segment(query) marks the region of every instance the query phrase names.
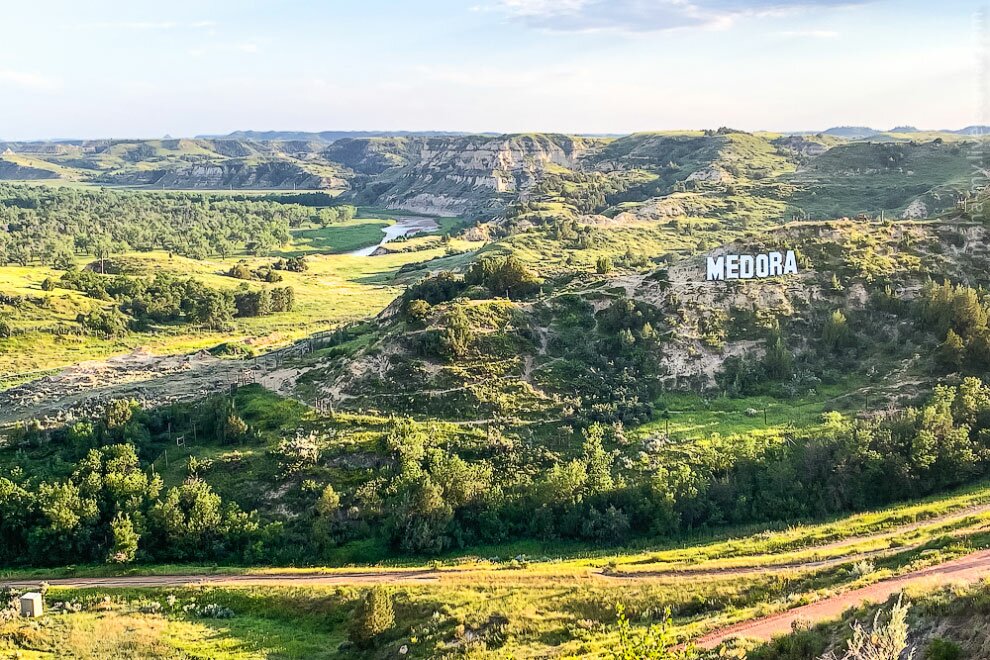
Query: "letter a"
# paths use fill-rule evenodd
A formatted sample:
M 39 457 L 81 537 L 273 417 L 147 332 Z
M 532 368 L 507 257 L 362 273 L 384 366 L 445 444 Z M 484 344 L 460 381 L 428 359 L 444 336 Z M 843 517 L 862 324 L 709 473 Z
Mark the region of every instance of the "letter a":
M 798 270 L 795 254 L 792 250 L 787 250 L 786 257 L 784 269 L 784 274 L 797 274 Z

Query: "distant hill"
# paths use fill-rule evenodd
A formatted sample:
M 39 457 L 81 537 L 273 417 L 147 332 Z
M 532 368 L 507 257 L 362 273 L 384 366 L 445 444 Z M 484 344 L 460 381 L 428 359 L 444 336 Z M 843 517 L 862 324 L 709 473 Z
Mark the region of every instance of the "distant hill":
M 333 142 L 337 140 L 349 138 L 406 137 L 427 137 L 460 136 L 468 133 L 444 131 L 329 131 L 313 132 L 291 131 L 266 131 L 242 130 L 223 135 L 205 135 L 197 136 L 198 139 L 223 139 L 263 141 L 312 141 Z
M 881 131 L 869 127 L 855 126 L 843 126 L 839 127 L 833 127 L 823 131 L 823 134 L 851 139 L 863 139 L 880 133 Z
M 186 190 L 329 190 L 339 193 L 343 203 L 465 218 L 480 222 L 497 218 L 507 226 L 543 224 L 584 217 L 654 220 L 683 215 L 744 222 L 786 219 L 793 216 L 826 218 L 885 213 L 903 217 L 927 217 L 951 208 L 968 185 L 972 137 L 952 132 L 920 131 L 904 127 L 885 133 L 862 127 L 837 127 L 816 134 L 749 133 L 730 129 L 638 133 L 615 138 L 539 133 L 503 135 L 406 133 L 355 138 L 372 132 L 243 132 L 220 138 L 0 143 L 0 154 L 10 149 L 0 174 L 3 180 L 55 179 L 123 186 Z M 979 135 L 980 127 L 961 129 Z
M 946 131 L 957 134 L 970 136 L 990 134 L 990 126 L 982 125 L 973 125 L 957 130 Z

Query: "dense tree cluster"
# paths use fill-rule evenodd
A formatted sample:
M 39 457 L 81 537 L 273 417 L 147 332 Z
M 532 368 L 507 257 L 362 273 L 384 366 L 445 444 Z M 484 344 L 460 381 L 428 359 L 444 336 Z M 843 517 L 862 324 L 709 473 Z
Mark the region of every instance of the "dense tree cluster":
M 112 254 L 133 250 L 149 251 L 159 249 L 195 258 L 226 257 L 241 248 L 260 256 L 288 242 L 290 228 L 310 219 L 311 210 L 299 205 L 228 198 L 221 195 L 200 195 L 177 193 L 143 193 L 107 190 L 80 190 L 67 188 L 13 186 L 0 184 L 0 227 L 7 227 L 0 235 L 0 266 L 12 262 L 24 265 L 34 262 L 65 268 L 79 254 L 104 258 Z
M 354 218 L 356 214 L 356 207 L 349 205 L 342 205 L 338 206 L 330 206 L 322 208 L 317 212 L 316 221 L 325 226 L 337 223 L 346 222 Z
M 222 501 L 206 482 L 193 477 L 177 487 L 165 488 L 161 478 L 139 459 L 138 447 L 148 441 L 149 428 L 159 427 L 162 421 L 139 410 L 134 404 L 118 400 L 95 422 L 79 422 L 59 432 L 57 440 L 68 445 L 69 451 L 81 455 L 65 479 L 27 479 L 12 475 L 0 477 L 0 559 L 4 564 L 31 563 L 43 565 L 101 562 L 125 563 L 134 559 L 175 560 L 245 559 L 250 553 L 250 545 L 261 539 L 259 523 L 236 506 Z
M 605 448 L 621 439 L 616 429 L 595 424 L 585 430 L 582 452 L 576 457 L 551 463 L 535 473 L 520 468 L 508 469 L 504 455 L 470 463 L 433 445 L 420 428 L 397 425 L 387 441 L 396 467 L 393 476 L 363 492 L 381 498 L 374 507 L 386 516 L 386 529 L 394 546 L 407 551 L 437 551 L 447 547 L 523 537 L 574 538 L 603 543 L 617 542 L 637 533 L 672 535 L 700 527 L 814 517 L 877 506 L 942 491 L 986 474 L 990 468 L 990 389 L 977 379 L 969 379 L 957 387 L 938 387 L 928 404 L 886 418 L 852 421 L 836 413 L 826 414 L 825 425 L 800 437 L 761 445 L 735 438 L 702 444 L 685 454 L 673 448 L 654 456 L 642 455 L 640 463 L 621 468 L 614 452 Z
M 921 322 L 944 340 L 937 353 L 937 358 L 941 365 L 952 370 L 968 369 L 972 372 L 984 372 L 990 369 L 990 331 L 986 301 L 978 290 L 962 285 L 954 286 L 947 282 L 940 285 L 931 282 L 924 288 L 917 304 L 918 315 Z
M 264 501 L 256 492 L 238 492 L 244 509 L 224 501 L 209 483 L 214 472 L 190 458 L 186 482 L 167 488 L 147 462 L 158 457 L 176 415 L 168 409 L 145 411 L 125 402 L 115 402 L 98 419 L 55 431 L 49 438 L 27 428 L 12 440 L 16 445 L 61 447 L 57 455 L 73 460 L 63 477 L 27 477 L 15 467 L 0 472 L 0 562 L 5 564 L 143 560 L 316 561 L 337 546 L 352 540 L 377 539 L 401 553 L 433 553 L 453 548 L 527 538 L 576 539 L 607 545 L 642 535 L 675 536 L 698 528 L 817 517 L 874 507 L 943 491 L 990 474 L 990 387 L 971 377 L 957 386 L 939 386 L 923 406 L 869 419 L 851 420 L 838 413 L 826 413 L 822 424 L 781 438 L 710 438 L 687 447 L 650 440 L 631 447 L 619 424 L 592 424 L 582 429 L 560 428 L 561 446 L 579 448 L 561 453 L 490 432 L 487 442 L 463 444 L 456 431 L 396 418 L 378 435 L 377 469 L 358 481 L 338 480 L 328 468 L 329 437 L 318 431 L 288 436 L 268 447 L 279 470 L 268 475 L 272 489 L 291 490 L 293 517 L 267 520 L 246 511 Z M 183 415 L 196 421 L 199 443 L 256 443 L 261 437 L 228 396 L 216 396 Z M 294 424 L 279 405 L 246 404 L 277 435 Z
M 534 293 L 539 289 L 540 279 L 518 258 L 512 255 L 505 257 L 484 257 L 472 263 L 464 277 L 464 282 L 469 286 L 480 286 L 486 288 L 492 295 L 513 298 L 525 297 Z
M 246 317 L 291 311 L 294 305 L 294 290 L 290 287 L 276 288 L 254 291 L 247 289 L 233 292 L 214 289 L 193 278 L 182 278 L 160 272 L 153 277 L 111 276 L 100 275 L 88 270 L 65 272 L 59 281 L 60 286 L 79 291 L 96 300 L 113 301 L 118 305 L 108 310 L 95 310 L 76 319 L 88 330 L 101 336 L 119 336 L 126 333 L 127 329 L 142 330 L 156 324 L 183 323 L 195 323 L 211 329 L 227 328 L 234 316 Z
M 552 360 L 541 373 L 541 384 L 551 390 L 577 397 L 582 401 L 580 416 L 590 421 L 636 424 L 646 421 L 652 416 L 653 408 L 651 402 L 661 390 L 660 356 L 664 353 L 659 332 L 664 323 L 662 311 L 653 306 L 626 298 L 615 299 L 609 306 L 597 313 L 591 303 L 579 296 L 567 294 L 557 297 L 542 313 L 553 319 L 554 333 L 547 344 L 547 354 Z

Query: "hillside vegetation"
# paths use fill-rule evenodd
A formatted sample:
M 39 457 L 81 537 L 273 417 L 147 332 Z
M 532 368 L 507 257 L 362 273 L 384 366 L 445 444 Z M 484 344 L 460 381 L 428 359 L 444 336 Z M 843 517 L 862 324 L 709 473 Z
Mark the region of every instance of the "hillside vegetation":
M 122 573 L 269 574 L 270 583 L 192 587 L 179 578 L 135 590 L 58 584 L 46 596 L 58 613 L 33 625 L 8 616 L 0 598 L 0 651 L 112 656 L 125 647 L 145 657 L 703 657 L 708 651 L 669 648 L 727 626 L 880 583 L 986 549 L 990 496 L 990 211 L 970 172 L 976 142 L 963 136 L 854 141 L 840 136 L 751 134 L 725 129 L 594 138 L 557 135 L 406 135 L 263 141 L 246 138 L 15 144 L 3 161 L 49 173 L 48 183 L 0 184 L 0 567 L 16 580 Z M 938 639 L 976 654 L 986 640 L 956 635 L 944 617 L 986 599 L 982 586 L 920 602 L 908 621 L 925 650 Z M 724 646 L 710 657 L 810 658 L 841 651 L 849 636 L 834 627 L 800 629 L 779 644 Z M 706 281 L 706 256 L 794 251 L 798 273 L 752 280 Z

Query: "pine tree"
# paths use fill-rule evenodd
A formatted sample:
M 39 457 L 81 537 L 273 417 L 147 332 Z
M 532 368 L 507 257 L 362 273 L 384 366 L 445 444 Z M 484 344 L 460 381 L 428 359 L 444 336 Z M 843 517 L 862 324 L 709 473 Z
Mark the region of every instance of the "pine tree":
M 114 544 L 108 556 L 108 563 L 128 563 L 134 560 L 138 549 L 139 536 L 135 530 L 130 516 L 119 512 L 111 523 L 111 528 L 114 539 Z
M 777 380 L 784 380 L 791 376 L 793 369 L 793 357 L 783 342 L 782 338 L 778 335 L 774 340 L 770 342 L 763 363 L 764 368 L 768 377 Z
M 588 478 L 587 484 L 589 493 L 594 494 L 607 492 L 613 488 L 613 481 L 611 473 L 612 467 L 612 458 L 604 449 L 603 444 L 605 428 L 600 424 L 595 422 L 585 432 L 585 439 L 583 448 L 584 460 Z
M 363 649 L 374 646 L 378 636 L 392 629 L 395 621 L 392 594 L 383 587 L 375 587 L 367 591 L 356 609 L 349 633 L 350 640 Z
M 841 310 L 834 310 L 826 322 L 823 331 L 823 340 L 826 346 L 829 350 L 833 350 L 843 347 L 846 343 L 849 337 L 849 331 L 847 319 Z
M 963 339 L 953 330 L 949 329 L 945 339 L 939 348 L 936 354 L 936 358 L 941 365 L 950 369 L 957 370 L 961 368 L 966 351 Z

